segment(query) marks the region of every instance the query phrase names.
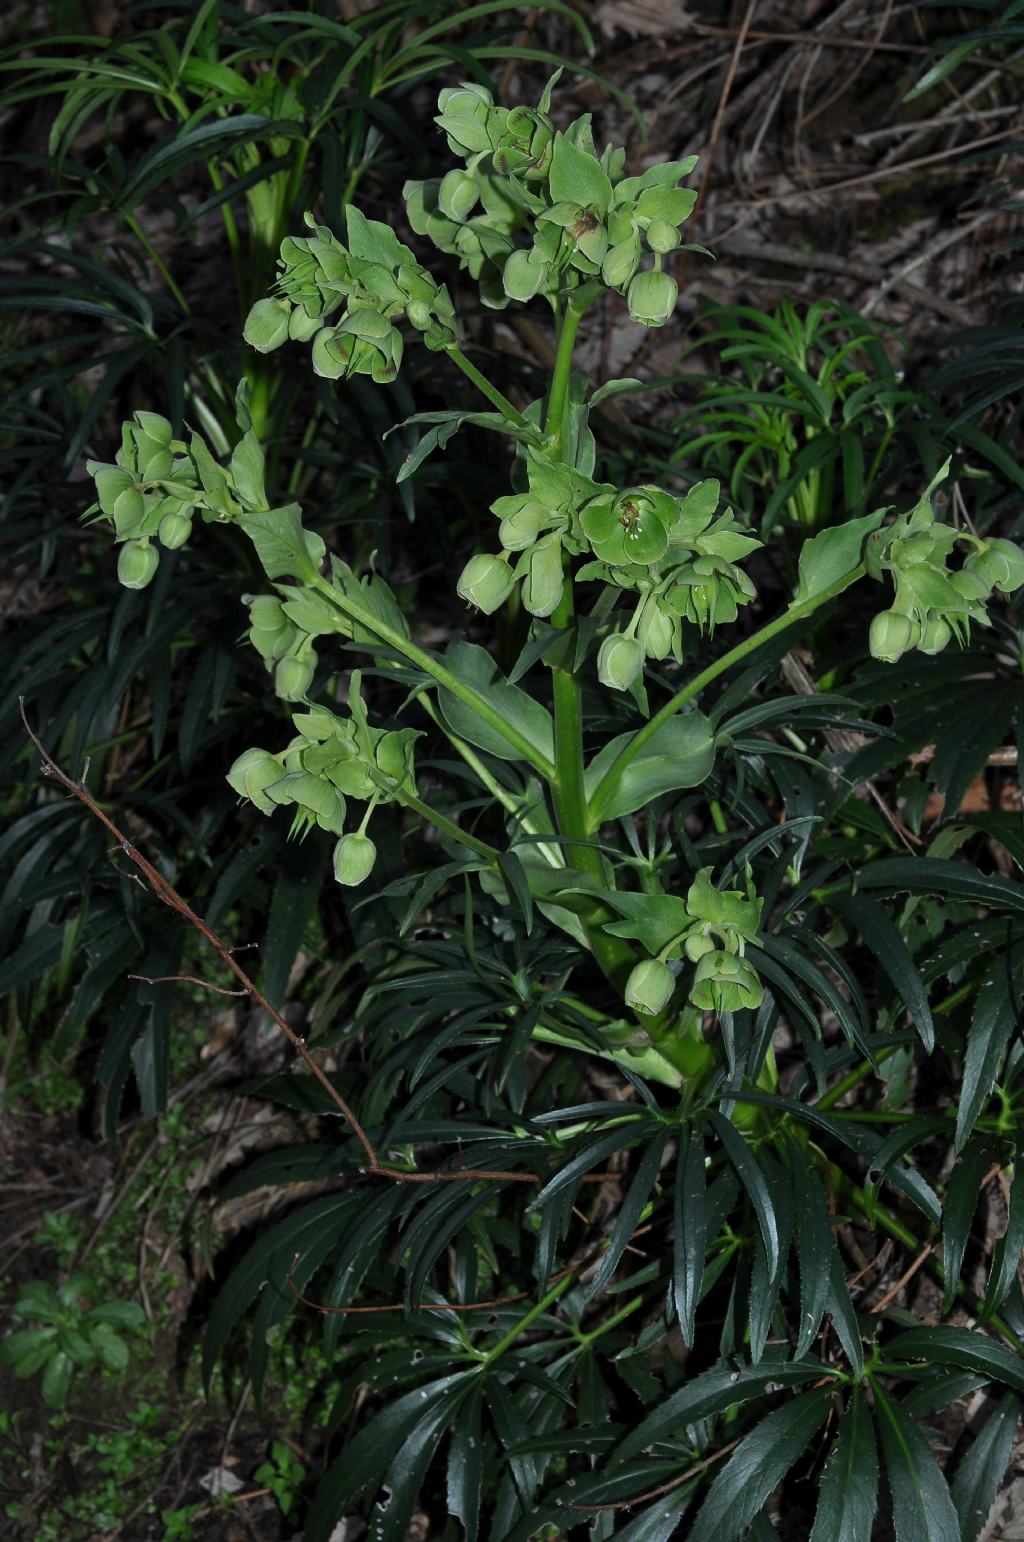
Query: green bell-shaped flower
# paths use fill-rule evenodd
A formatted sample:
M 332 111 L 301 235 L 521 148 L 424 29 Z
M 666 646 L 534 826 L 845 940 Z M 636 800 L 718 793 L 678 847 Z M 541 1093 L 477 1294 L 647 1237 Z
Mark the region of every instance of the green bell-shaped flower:
M 621 691 L 628 690 L 642 672 L 644 660 L 644 647 L 636 637 L 616 633 L 605 638 L 600 647 L 597 660 L 597 672 L 600 683 L 609 688 Z
M 289 655 L 279 659 L 274 672 L 274 686 L 276 695 L 284 701 L 295 702 L 303 702 L 313 681 L 315 673 L 315 658 L 309 655 Z
M 512 252 L 502 268 L 502 284 L 509 299 L 524 303 L 532 299 L 546 287 L 550 273 L 549 265 L 541 253 L 535 248 L 527 250 L 520 249 Z
M 492 113 L 488 125 L 494 149 L 492 162 L 495 172 L 504 177 L 519 176 L 528 181 L 540 181 L 547 175 L 551 160 L 554 134 L 553 125 L 547 115 L 527 107 L 518 107 L 508 111 L 503 121 L 499 112 Z
M 151 545 L 147 538 L 135 541 L 129 541 L 122 545 L 118 558 L 117 573 L 119 582 L 126 588 L 140 590 L 148 586 L 155 575 L 159 565 L 159 554 L 156 548 Z
M 434 120 L 447 135 L 449 147 L 454 154 L 465 157 L 492 149 L 487 125 L 494 99 L 488 89 L 473 83 L 463 83 L 455 88 L 444 88 L 438 96 L 438 114 Z
M 634 322 L 650 327 L 662 327 L 674 313 L 678 297 L 678 285 L 672 276 L 662 271 L 647 270 L 636 275 L 629 286 L 627 297 L 630 319 Z
M 192 521 L 190 517 L 179 510 L 169 512 L 162 517 L 158 530 L 158 537 L 161 544 L 168 550 L 177 550 L 186 543 L 191 535 Z
M 520 568 L 525 563 L 526 571 L 522 591 L 523 606 L 534 616 L 547 617 L 555 610 L 562 596 L 564 581 L 561 543 L 556 532 L 539 540 L 529 552 L 520 559 Z
M 507 600 L 514 586 L 514 576 L 507 562 L 500 557 L 488 554 L 478 554 L 470 559 L 459 578 L 456 592 L 463 600 L 474 605 L 487 615 L 492 614 Z
M 756 971 L 745 959 L 723 951 L 716 950 L 704 954 L 698 963 L 689 996 L 690 1001 L 702 1010 L 714 1012 L 719 1015 L 745 1008 L 756 1009 L 763 999 L 764 991 Z
M 917 649 L 927 655 L 936 655 L 944 649 L 952 638 L 952 629 L 943 616 L 930 615 L 921 628 Z
M 921 629 L 911 618 L 895 610 L 886 610 L 873 617 L 869 630 L 869 650 L 873 658 L 886 663 L 896 663 L 915 643 Z
M 255 303 L 248 314 L 243 331 L 243 337 L 250 346 L 262 353 L 273 351 L 288 339 L 292 309 L 291 303 L 285 299 L 266 298 Z
M 492 511 L 500 515 L 499 539 L 503 548 L 508 551 L 523 551 L 533 545 L 543 531 L 551 522 L 551 513 L 538 499 L 528 493 L 498 498 L 492 506 Z
M 335 846 L 333 858 L 333 870 L 336 881 L 345 886 L 355 887 L 362 883 L 372 872 L 376 859 L 376 846 L 369 837 L 359 832 L 353 832 L 342 836 Z
M 636 635 L 647 657 L 659 660 L 666 658 L 672 649 L 675 638 L 675 623 L 672 617 L 664 612 L 659 605 L 657 599 L 653 595 L 648 597 L 638 623 Z
M 605 284 L 621 293 L 625 291 L 636 274 L 641 254 L 639 238 L 632 231 L 625 239 L 609 247 L 602 261 L 601 275 Z
M 619 495 L 605 494 L 593 499 L 583 507 L 580 518 L 583 530 L 600 560 L 614 566 L 629 563 L 652 565 L 664 555 L 668 546 L 668 532 L 677 511 L 677 501 L 657 488 L 645 485 L 627 490 Z
M 440 211 L 446 218 L 460 225 L 468 219 L 479 200 L 480 194 L 479 187 L 475 179 L 470 173 L 457 168 L 446 174 L 442 179 L 437 192 L 437 204 Z
M 651 220 L 645 231 L 645 240 L 651 251 L 659 255 L 667 254 L 673 251 L 679 246 L 681 239 L 679 232 L 673 224 L 663 220 Z
M 1024 553 L 1010 540 L 994 539 L 985 542 L 967 558 L 964 564 L 964 571 L 970 573 L 991 590 L 996 589 L 1006 593 L 1013 593 L 1024 581 Z
M 244 752 L 232 765 L 227 773 L 226 780 L 237 794 L 248 799 L 264 814 L 273 813 L 276 803 L 267 796 L 267 789 L 283 779 L 285 773 L 280 760 L 268 752 L 256 747 Z
M 626 1006 L 632 1011 L 648 1015 L 657 1015 L 666 1008 L 674 992 L 676 981 L 671 969 L 662 961 L 655 959 L 646 959 L 634 966 L 627 980 L 624 993 Z

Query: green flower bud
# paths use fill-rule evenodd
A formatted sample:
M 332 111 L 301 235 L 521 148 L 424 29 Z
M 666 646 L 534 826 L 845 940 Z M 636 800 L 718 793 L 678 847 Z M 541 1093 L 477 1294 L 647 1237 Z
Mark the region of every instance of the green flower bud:
M 315 674 L 315 663 L 312 658 L 289 655 L 279 660 L 274 670 L 274 686 L 276 695 L 284 701 L 301 702 L 305 700 Z
M 602 278 L 609 287 L 622 291 L 628 286 L 636 273 L 640 258 L 640 249 L 639 242 L 635 234 L 631 234 L 627 239 L 609 248 L 602 263 Z
M 120 549 L 117 567 L 118 580 L 124 587 L 137 590 L 143 589 L 152 581 L 159 565 L 159 553 L 147 539 L 126 542 Z
M 506 601 L 514 585 L 514 579 L 510 567 L 501 557 L 487 554 L 477 554 L 467 563 L 458 582 L 457 591 L 462 599 L 474 605 L 486 614 L 492 614 Z
M 598 652 L 597 667 L 599 681 L 607 687 L 617 690 L 627 690 L 642 672 L 644 659 L 644 648 L 637 638 L 619 634 L 612 634 L 604 639 Z
M 244 340 L 252 347 L 262 353 L 270 352 L 282 344 L 289 337 L 289 326 L 292 307 L 290 300 L 267 298 L 257 302 L 249 312 L 243 331 Z
M 267 788 L 269 799 L 276 805 L 293 805 L 296 810 L 291 835 L 303 834 L 314 825 L 328 832 L 340 834 L 343 828 L 346 808 L 345 800 L 338 788 L 329 781 L 300 767 L 290 771 Z M 293 751 L 291 747 L 284 753 L 286 765 Z
M 468 219 L 479 199 L 479 188 L 476 179 L 458 167 L 447 173 L 440 183 L 437 196 L 438 208 L 443 215 L 457 224 L 461 224 Z
M 896 566 L 902 568 L 930 560 L 933 554 L 935 543 L 932 535 L 927 532 L 920 532 L 901 540 L 893 542 L 892 556 Z
M 353 887 L 362 883 L 371 873 L 376 861 L 376 847 L 368 836 L 354 832 L 343 836 L 335 847 L 333 861 L 334 877 L 340 884 Z
M 634 1012 L 655 1015 L 664 1010 L 671 998 L 675 988 L 675 978 L 670 968 L 658 959 L 647 959 L 634 966 L 627 980 L 624 993 L 626 1006 Z
M 872 620 L 869 631 L 869 650 L 873 658 L 888 663 L 896 663 L 904 653 L 913 646 L 915 630 L 914 624 L 910 618 L 894 610 L 888 610 L 876 615 Z
M 548 536 L 537 543 L 529 555 L 527 572 L 522 591 L 523 606 L 534 616 L 546 617 L 555 610 L 562 596 L 564 583 L 561 543 L 558 538 Z
M 920 639 L 917 644 L 918 650 L 927 655 L 936 655 L 944 649 L 952 637 L 952 630 L 946 620 L 940 616 L 931 616 L 922 627 Z
M 665 324 L 674 313 L 678 297 L 678 285 L 669 273 L 647 270 L 637 274 L 629 285 L 627 300 L 631 320 L 650 327 L 659 327 Z
M 666 254 L 675 250 L 680 244 L 680 235 L 676 227 L 665 221 L 659 220 L 651 220 L 645 232 L 645 239 L 650 249 L 657 254 Z
M 713 1011 L 717 1014 L 758 1007 L 763 999 L 764 991 L 756 972 L 743 958 L 721 951 L 711 951 L 699 960 L 690 994 L 690 1001 L 702 1010 Z
M 996 587 L 1006 593 L 1012 593 L 1024 583 L 1024 551 L 1015 543 L 1007 539 L 995 538 L 987 543 L 990 551 L 998 554 L 1007 565 L 1008 571 L 1006 577 L 996 582 Z
M 281 781 L 285 773 L 279 760 L 268 752 L 257 748 L 252 748 L 243 753 L 232 765 L 227 773 L 226 779 L 234 791 L 241 797 L 247 798 L 264 814 L 271 814 L 277 804 L 267 796 L 266 789 Z
M 284 612 L 282 603 L 275 595 L 260 595 L 255 597 L 243 596 L 243 600 L 249 607 L 250 624 L 254 628 L 267 631 L 277 631 L 289 625 L 288 619 Z
M 541 258 L 536 257 L 532 251 L 516 250 L 509 256 L 502 271 L 502 283 L 506 294 L 510 299 L 525 303 L 535 297 L 544 286 L 548 271 L 546 262 Z
M 296 306 L 292 311 L 289 321 L 288 334 L 291 340 L 301 342 L 307 342 L 312 340 L 320 329 L 323 322 L 322 314 L 318 307 L 314 314 L 309 314 L 300 306 Z
M 528 501 L 520 508 L 502 518 L 499 527 L 499 539 L 503 548 L 509 551 L 524 551 L 533 544 L 548 521 L 549 514 L 542 504 L 535 501 Z
M 430 306 L 427 302 L 420 300 L 413 300 L 407 304 L 405 314 L 411 325 L 418 331 L 426 331 L 431 324 L 432 314 Z
M 443 89 L 438 98 L 439 115 L 434 119 L 447 135 L 450 149 L 457 155 L 467 156 L 489 150 L 491 143 L 487 128 L 487 119 L 494 100 L 487 88 L 464 82 L 460 87 Z
M 158 536 L 160 542 L 167 550 L 176 550 L 185 544 L 190 537 L 192 525 L 191 518 L 182 512 L 176 511 L 165 514 L 159 525 Z
M 666 658 L 671 650 L 674 636 L 674 627 L 672 618 L 663 612 L 654 598 L 649 598 L 644 607 L 637 629 L 637 637 L 642 646 L 647 657 L 660 660 Z

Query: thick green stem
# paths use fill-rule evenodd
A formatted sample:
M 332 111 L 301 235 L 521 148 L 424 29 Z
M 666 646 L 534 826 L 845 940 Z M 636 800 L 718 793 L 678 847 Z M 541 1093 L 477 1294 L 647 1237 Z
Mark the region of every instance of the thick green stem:
M 471 709 L 504 738 L 511 748 L 546 780 L 551 781 L 556 773 L 553 764 L 539 751 L 483 697 L 433 657 L 371 612 L 340 592 L 325 578 L 317 576 L 310 584 L 338 610 L 428 674 L 437 684 L 449 691 Z
M 545 423 L 545 433 L 553 440 L 552 453 L 555 458 L 560 458 L 564 452 L 567 427 L 567 412 L 568 394 L 575 341 L 583 310 L 573 305 L 570 299 L 562 315 L 558 333 L 556 356 L 549 390 Z
M 675 714 L 692 701 L 711 683 L 773 638 L 807 617 L 844 591 L 865 574 L 864 566 L 860 565 L 850 573 L 805 601 L 793 604 L 779 617 L 740 643 L 698 674 L 635 734 L 603 777 L 590 803 L 588 828 L 592 831 L 598 828 L 622 773 L 657 733 Z
M 559 831 L 569 842 L 589 840 L 584 764 L 580 683 L 567 651 L 551 666 L 555 732 L 555 776 L 552 786 Z M 545 419 L 545 432 L 553 459 L 563 457 L 568 428 L 568 394 L 574 344 L 583 311 L 568 302 L 562 315 Z M 612 937 L 603 931 L 603 923 L 612 917 L 604 905 L 596 905 L 584 922 L 594 955 L 607 976 L 622 986 L 634 961 L 632 949 L 624 939 Z M 593 845 L 573 844 L 566 848 L 567 861 L 596 879 L 603 888 L 609 884 L 602 855 Z M 574 622 L 574 596 L 570 572 L 565 571 L 561 598 L 551 617 L 551 625 L 567 633 Z
M 526 419 L 502 393 L 493 386 L 462 352 L 456 344 L 450 344 L 447 349 L 448 355 L 467 377 L 496 409 L 521 429 L 530 429 L 531 426 Z

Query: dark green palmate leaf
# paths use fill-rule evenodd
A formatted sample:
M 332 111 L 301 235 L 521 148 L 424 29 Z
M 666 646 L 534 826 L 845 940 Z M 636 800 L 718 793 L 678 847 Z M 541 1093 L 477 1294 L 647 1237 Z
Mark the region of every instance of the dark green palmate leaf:
M 768 1497 L 803 1453 L 812 1438 L 828 1416 L 832 1401 L 828 1390 L 824 1388 L 802 1394 L 764 1419 L 744 1439 L 716 1478 L 689 1534 L 688 1542 L 735 1542 L 758 1515 Z
M 1014 1351 L 983 1333 L 953 1326 L 943 1326 L 932 1328 L 913 1328 L 901 1334 L 885 1346 L 885 1355 L 900 1361 L 922 1360 L 930 1363 L 956 1366 L 1001 1382 L 1018 1392 L 1024 1392 L 1024 1361 Z
M 862 1388 L 854 1386 L 847 1408 L 840 1421 L 838 1437 L 831 1450 L 821 1477 L 817 1510 L 810 1542 L 870 1542 L 876 1508 L 879 1471 L 877 1450 L 871 1417 Z
M 913 1020 L 926 1051 L 930 1052 L 934 1046 L 934 1027 L 927 997 L 917 967 L 896 926 L 880 905 L 861 896 L 834 896 L 829 902 L 858 929 L 866 946 L 885 971 Z
M 639 1426 L 628 1434 L 615 1454 L 615 1465 L 626 1461 L 674 1431 L 745 1402 L 764 1393 L 769 1386 L 785 1387 L 798 1385 L 821 1376 L 823 1367 L 816 1361 L 795 1362 L 768 1353 L 757 1366 L 749 1366 L 736 1370 L 724 1365 L 707 1371 L 687 1382 L 641 1422 Z
M 423 1385 L 388 1404 L 360 1429 L 323 1477 L 308 1511 L 305 1533 L 308 1542 L 327 1542 L 339 1520 L 366 1491 L 376 1494 L 389 1478 L 392 1501 L 397 1497 L 397 1533 L 387 1518 L 387 1504 L 379 1501 L 374 1520 L 380 1536 L 404 1535 L 425 1469 L 445 1431 L 472 1388 L 475 1377 L 473 1371 L 462 1370 Z

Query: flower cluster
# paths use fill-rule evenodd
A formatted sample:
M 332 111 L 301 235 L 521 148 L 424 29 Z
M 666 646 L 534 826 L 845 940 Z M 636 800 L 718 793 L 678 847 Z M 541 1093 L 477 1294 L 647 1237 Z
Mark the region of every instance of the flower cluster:
M 450 149 L 466 163 L 437 180 L 407 183 L 404 191 L 410 224 L 443 251 L 456 255 L 480 285 L 484 302 L 499 309 L 510 300 L 527 301 L 539 294 L 553 295 L 569 276 L 598 279 L 627 298 L 631 318 L 648 326 L 662 326 L 674 312 L 678 294 L 676 281 L 661 268 L 664 256 L 681 247 L 680 228 L 693 209 L 697 193 L 677 185 L 696 165 L 696 157 L 658 165 L 635 177 L 623 177 L 625 151 L 608 146 L 598 155 L 588 116 L 578 120 L 563 134 L 554 129 L 549 113 L 553 77 L 536 109 L 498 107 L 487 88 L 470 83 L 440 93 L 437 122 L 446 134 Z M 645 251 L 653 258 L 653 267 L 640 270 Z
M 244 330 L 245 341 L 262 353 L 274 350 L 288 338 L 312 342 L 312 363 L 316 374 L 332 379 L 366 373 L 378 384 L 393 381 L 402 362 L 403 338 L 394 322 L 404 318 L 419 332 L 429 349 L 442 350 L 455 339 L 454 312 L 447 290 L 436 282 L 385 224 L 368 219 L 352 206 L 346 207 L 347 246 L 307 216 L 313 235 L 286 239 L 281 246 L 277 287 L 280 295 L 258 301 L 249 313 Z M 333 319 L 343 306 L 341 318 Z
M 122 428 L 122 443 L 113 465 L 89 460 L 86 468 L 96 483 L 97 503 L 88 513 L 98 512 L 113 523 L 116 542 L 121 543 L 117 577 L 126 588 L 143 589 L 153 580 L 159 564 L 159 547 L 174 551 L 188 542 L 197 510 L 208 521 L 225 521 L 251 510 L 266 510 L 263 450 L 251 427 L 243 400 L 238 403 L 242 436 L 226 467 L 216 462 L 202 436 L 191 432 L 188 441 L 174 439 L 171 422 L 157 413 L 139 410 Z
M 275 695 L 287 702 L 304 702 L 314 679 L 317 657 L 313 644 L 318 635 L 349 635 L 351 629 L 345 618 L 324 599 L 306 588 L 278 585 L 279 595 L 242 596 L 250 611 L 249 640 L 274 676 Z
M 586 539 L 580 524 L 580 511 L 587 501 L 601 491 L 601 485 L 564 462 L 553 461 L 531 449 L 526 452 L 527 491 L 498 498 L 490 507 L 499 520 L 500 555 L 480 554 L 470 560 L 459 579 L 458 594 L 489 615 L 508 599 L 517 583 L 522 581 L 522 604 L 533 616 L 547 617 L 555 610 L 563 592 L 563 548 L 575 555 L 586 549 Z
M 470 560 L 459 579 L 458 594 L 488 614 L 501 607 L 521 580 L 523 606 L 535 616 L 550 616 L 563 594 L 563 552 L 592 556 L 576 575 L 578 581 L 597 580 L 639 595 L 627 630 L 607 635 L 599 652 L 598 671 L 604 685 L 627 690 L 642 669 L 645 657 L 655 659 L 682 655 L 681 621 L 687 620 L 703 632 L 735 619 L 739 608 L 755 597 L 754 585 L 738 564 L 762 543 L 745 532 L 728 511 L 718 515 L 719 482 L 702 481 L 681 498 L 648 484 L 622 490 L 596 482 L 573 468 L 530 449 L 526 457 L 528 490 L 496 500 L 491 509 L 499 519 L 500 555 L 480 554 Z
M 233 789 L 266 815 L 285 805 L 294 808 L 291 835 L 302 837 L 315 827 L 339 837 L 334 849 L 334 875 L 338 882 L 353 887 L 369 876 L 376 859 L 376 847 L 365 831 L 375 807 L 399 797 L 403 789 L 414 790 L 413 748 L 417 733 L 413 730 L 384 731 L 370 726 L 361 696 L 359 671 L 352 673 L 349 698 L 351 717 L 345 720 L 321 705 L 292 717 L 297 736 L 278 755 L 256 747 L 245 752 L 232 765 L 226 778 Z M 367 807 L 357 828 L 345 833 L 348 799 L 364 801 Z
M 930 495 L 948 473 L 947 461 L 915 507 L 868 537 L 865 547 L 865 561 L 869 575 L 879 581 L 888 573 L 894 584 L 894 605 L 874 617 L 868 634 L 871 656 L 887 663 L 895 663 L 911 648 L 930 655 L 938 654 L 954 636 L 962 645 L 967 639 L 971 620 L 987 626 L 986 602 L 995 589 L 1010 594 L 1024 582 L 1024 552 L 1014 542 L 1001 538 L 983 539 L 966 530 L 957 530 L 936 520 Z M 949 560 L 957 546 L 968 549 L 959 569 L 949 569 Z
M 711 868 L 699 870 L 684 901 L 655 897 L 660 911 L 651 932 L 664 920 L 667 906 L 673 906 L 668 938 L 655 956 L 634 965 L 625 987 L 625 1003 L 634 1011 L 656 1015 L 667 1007 L 676 987 L 676 976 L 667 962 L 684 956 L 697 966 L 688 993 L 691 1004 L 701 1010 L 719 1014 L 760 1006 L 764 992 L 757 973 L 744 956 L 747 944 L 755 941 L 760 923 L 762 903 L 748 883 L 748 892 L 716 889 L 710 879 Z M 635 920 L 609 924 L 605 929 L 614 934 L 637 935 Z
M 613 632 L 604 639 L 597 663 L 601 682 L 615 689 L 628 689 L 641 670 L 644 658 L 663 659 L 671 653 L 678 660 L 682 655 L 682 620 L 695 625 L 702 633 L 735 619 L 739 608 L 755 597 L 754 584 L 737 564 L 762 544 L 744 531 L 728 511 L 716 516 L 721 488 L 713 478 L 693 486 L 683 499 L 647 485 L 596 498 L 582 510 L 581 522 L 597 559 L 578 573 L 579 580 L 597 579 L 640 595 L 632 619 L 624 632 Z

